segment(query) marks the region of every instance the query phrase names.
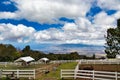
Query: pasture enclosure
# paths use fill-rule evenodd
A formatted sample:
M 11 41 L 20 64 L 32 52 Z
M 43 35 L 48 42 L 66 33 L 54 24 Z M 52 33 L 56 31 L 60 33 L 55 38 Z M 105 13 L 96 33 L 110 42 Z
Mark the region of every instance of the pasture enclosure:
M 66 79 L 67 78 L 71 79 L 70 78 L 79 80 L 81 79 L 100 80 L 120 80 L 120 72 L 116 72 L 119 71 L 118 67 L 119 69 L 120 64 L 120 60 L 80 60 L 77 65 L 75 69 L 61 69 L 61 76 L 62 80 L 64 78 Z M 105 67 L 102 71 L 97 70 L 96 65 L 99 65 L 100 67 L 103 66 L 102 69 L 105 65 L 106 69 Z M 87 67 L 85 68 L 88 68 L 88 70 L 86 69 L 87 70 L 82 70 L 85 69 L 81 67 L 84 67 L 87 65 L 88 66 L 89 64 L 89 67 Z M 108 70 L 111 68 L 113 68 L 112 70 Z M 117 69 L 115 69 L 116 67 Z
M 118 72 L 113 72 L 101 71 L 87 70 L 81 70 L 67 69 L 62 69 L 61 72 L 61 78 L 71 78 L 75 79 L 80 78 L 86 79 L 99 80 L 120 80 L 120 73 Z
M 26 78 L 30 79 L 31 78 L 35 79 L 35 70 L 34 69 L 32 70 L 22 70 L 16 69 L 18 70 L 1 70 L 1 77 L 9 77 L 22 78 Z
M 120 64 L 120 60 L 116 60 L 112 59 L 114 60 L 81 60 L 80 59 L 79 64 Z

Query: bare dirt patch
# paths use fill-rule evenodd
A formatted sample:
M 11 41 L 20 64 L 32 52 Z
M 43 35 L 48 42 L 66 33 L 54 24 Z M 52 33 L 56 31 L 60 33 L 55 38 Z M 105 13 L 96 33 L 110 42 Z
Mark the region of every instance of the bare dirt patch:
M 92 67 L 94 69 L 92 70 L 101 71 L 111 71 L 116 72 L 114 71 L 120 72 L 120 65 L 118 64 L 81 64 L 79 68 L 81 70 L 82 70 L 87 67 Z

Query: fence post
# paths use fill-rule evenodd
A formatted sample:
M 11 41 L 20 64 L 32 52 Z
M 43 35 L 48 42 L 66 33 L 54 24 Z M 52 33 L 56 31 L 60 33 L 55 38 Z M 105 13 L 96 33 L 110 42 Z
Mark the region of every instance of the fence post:
M 33 71 L 34 78 L 35 80 L 35 68 Z
M 93 69 L 93 80 L 94 80 L 95 76 L 95 71 Z
M 2 77 L 2 70 L 0 70 L 0 80 Z
M 81 64 L 81 60 L 80 59 L 79 64 Z
M 77 73 L 76 75 L 77 71 L 75 68 L 74 75 L 74 79 L 76 79 Z
M 115 76 L 116 80 L 118 80 L 118 74 L 119 73 L 115 72 Z
M 62 80 L 62 68 L 61 71 L 60 76 Z
M 7 62 L 5 62 L 5 67 L 7 67 Z
M 19 78 L 19 69 L 17 69 L 17 78 Z

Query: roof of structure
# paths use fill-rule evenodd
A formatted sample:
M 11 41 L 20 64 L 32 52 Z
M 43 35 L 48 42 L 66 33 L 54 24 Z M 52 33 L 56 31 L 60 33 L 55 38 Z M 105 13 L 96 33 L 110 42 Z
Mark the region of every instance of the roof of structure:
M 35 59 L 29 56 L 25 57 L 21 57 L 14 61 L 17 62 L 22 62 L 20 61 L 29 62 L 36 60 Z
M 50 59 L 46 58 L 41 58 L 40 60 L 48 61 Z

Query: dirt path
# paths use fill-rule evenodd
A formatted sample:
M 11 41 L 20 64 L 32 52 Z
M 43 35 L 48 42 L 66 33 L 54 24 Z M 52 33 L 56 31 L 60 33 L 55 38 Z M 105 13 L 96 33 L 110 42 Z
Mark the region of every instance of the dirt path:
M 60 65 L 58 64 L 51 64 L 47 65 L 46 63 L 46 65 L 40 68 L 36 69 L 36 79 L 41 79 L 39 78 L 53 70 L 53 67 L 58 67 Z M 45 80 L 57 80 L 54 78 L 45 78 Z

